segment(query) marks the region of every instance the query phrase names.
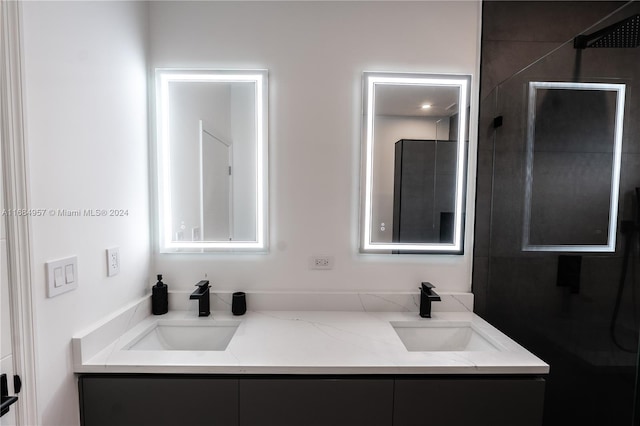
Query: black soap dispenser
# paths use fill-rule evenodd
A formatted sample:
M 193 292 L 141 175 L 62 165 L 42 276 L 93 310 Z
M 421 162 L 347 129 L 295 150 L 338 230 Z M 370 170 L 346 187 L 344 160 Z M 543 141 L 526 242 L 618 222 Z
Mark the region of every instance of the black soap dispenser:
M 160 315 L 164 314 L 168 312 L 168 286 L 162 282 L 162 274 L 157 275 L 158 281 L 156 285 L 152 287 L 152 313 L 155 315 Z

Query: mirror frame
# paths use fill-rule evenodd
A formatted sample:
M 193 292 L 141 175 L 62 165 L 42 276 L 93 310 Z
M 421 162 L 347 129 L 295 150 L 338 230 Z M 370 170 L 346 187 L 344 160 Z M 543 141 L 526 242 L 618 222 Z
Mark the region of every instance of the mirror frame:
M 469 106 L 471 75 L 450 74 L 401 73 L 397 72 L 364 72 L 362 81 L 363 105 L 362 163 L 361 194 L 361 228 L 360 251 L 366 253 L 387 253 L 391 252 L 403 254 L 463 254 L 464 238 L 464 216 L 466 164 L 465 157 L 465 141 L 467 133 L 467 111 Z M 459 89 L 458 99 L 459 111 L 457 149 L 457 156 L 454 215 L 454 228 L 453 243 L 378 243 L 371 241 L 372 201 L 374 142 L 375 128 L 374 124 L 375 110 L 375 93 L 376 85 L 423 85 L 443 87 L 453 87 Z
M 528 102 L 526 148 L 526 164 L 522 251 L 545 252 L 615 252 L 616 244 L 617 221 L 620 177 L 625 96 L 626 84 L 602 83 L 558 82 L 549 82 L 531 81 L 528 85 Z M 590 245 L 530 245 L 531 200 L 533 188 L 533 172 L 535 133 L 536 105 L 536 95 L 537 89 L 578 90 L 597 90 L 617 92 L 615 119 L 612 174 L 610 197 L 609 220 L 607 244 L 601 245 L 596 244 Z
M 159 68 L 155 70 L 156 90 L 156 126 L 155 149 L 156 154 L 157 228 L 160 253 L 187 252 L 236 252 L 249 251 L 266 252 L 268 248 L 268 70 L 179 69 L 173 68 Z M 249 241 L 174 241 L 172 237 L 171 184 L 171 145 L 168 120 L 169 114 L 168 87 L 170 82 L 249 82 L 255 84 L 256 156 L 256 239 Z

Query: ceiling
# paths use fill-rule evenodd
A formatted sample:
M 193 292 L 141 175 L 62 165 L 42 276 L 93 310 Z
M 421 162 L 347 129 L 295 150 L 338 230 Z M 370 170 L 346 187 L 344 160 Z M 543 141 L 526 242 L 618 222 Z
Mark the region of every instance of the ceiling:
M 455 87 L 400 84 L 376 84 L 375 93 L 375 109 L 376 115 L 400 116 L 417 116 L 440 117 L 448 117 L 458 112 L 458 105 L 457 105 L 459 89 Z M 427 109 L 420 108 L 426 103 L 432 106 Z

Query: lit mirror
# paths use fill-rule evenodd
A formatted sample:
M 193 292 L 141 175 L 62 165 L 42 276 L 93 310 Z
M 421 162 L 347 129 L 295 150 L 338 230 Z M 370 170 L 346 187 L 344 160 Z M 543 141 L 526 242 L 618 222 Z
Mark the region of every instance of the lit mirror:
M 192 70 L 158 69 L 156 73 L 158 204 L 159 243 L 161 252 L 267 250 L 267 70 Z
M 463 249 L 465 166 L 466 162 L 470 76 L 366 72 L 363 77 L 363 172 L 361 225 L 361 251 L 369 252 L 408 254 L 415 253 L 438 253 L 461 254 Z
M 526 178 L 523 237 L 523 251 L 610 252 L 615 251 L 625 91 L 625 84 L 580 83 L 568 82 L 529 82 Z

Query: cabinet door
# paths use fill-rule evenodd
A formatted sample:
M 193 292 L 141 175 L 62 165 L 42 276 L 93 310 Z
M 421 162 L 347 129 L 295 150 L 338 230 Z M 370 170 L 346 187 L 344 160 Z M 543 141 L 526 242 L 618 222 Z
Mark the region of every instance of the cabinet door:
M 322 379 L 318 378 L 304 379 L 261 379 L 246 379 L 240 382 L 240 426 L 343 426 L 378 426 L 392 426 L 393 379 Z
M 200 377 L 170 376 L 84 376 L 80 376 L 81 410 L 81 421 L 83 426 L 167 426 L 184 425 L 195 426 L 199 425 L 216 426 L 238 426 L 238 380 Z
M 544 380 L 535 378 L 529 379 L 464 379 L 448 378 L 446 379 L 397 379 L 395 383 L 394 410 L 394 426 L 412 426 L 416 425 L 443 426 L 538 426 L 542 424 L 544 389 Z

